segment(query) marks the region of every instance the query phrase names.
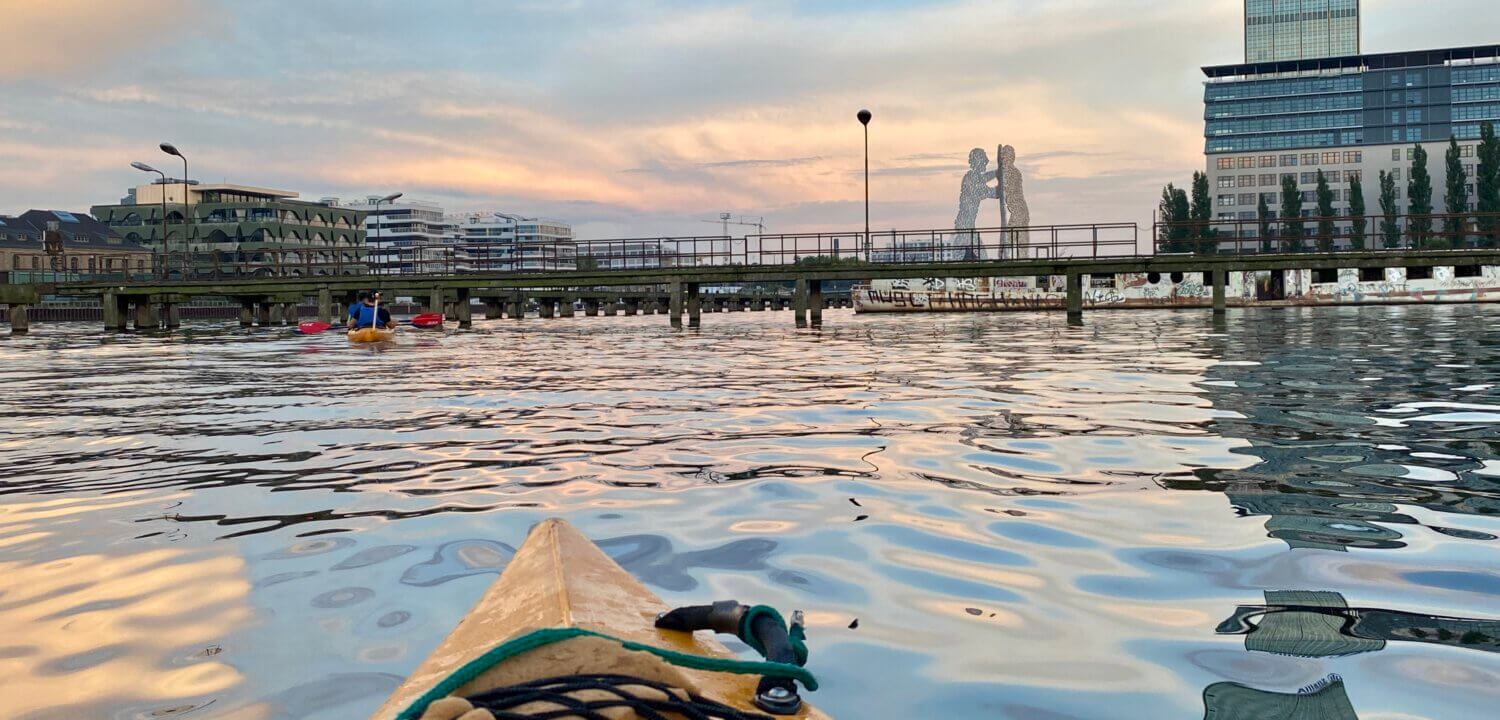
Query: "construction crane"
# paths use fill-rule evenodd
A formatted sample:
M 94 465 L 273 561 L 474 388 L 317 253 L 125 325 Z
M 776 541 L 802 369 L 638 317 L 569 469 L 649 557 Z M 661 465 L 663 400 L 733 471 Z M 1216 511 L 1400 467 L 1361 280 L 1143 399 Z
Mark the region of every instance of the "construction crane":
M 729 234 L 728 225 L 735 225 L 751 227 L 757 227 L 759 235 L 764 235 L 765 231 L 765 225 L 763 216 L 750 217 L 746 216 L 742 216 L 737 220 L 733 219 L 732 213 L 720 213 L 718 220 L 704 220 L 700 222 L 721 224 L 723 229 L 722 235 L 728 238 Z

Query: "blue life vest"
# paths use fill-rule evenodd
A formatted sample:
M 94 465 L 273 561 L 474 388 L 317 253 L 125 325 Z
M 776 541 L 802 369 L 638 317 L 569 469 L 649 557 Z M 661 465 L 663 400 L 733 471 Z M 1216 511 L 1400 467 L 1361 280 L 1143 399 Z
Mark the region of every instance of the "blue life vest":
M 359 303 L 351 307 L 349 317 L 355 321 L 355 328 L 360 329 L 378 326 L 383 327 L 390 321 L 390 312 L 384 307 L 378 307 L 379 317 L 377 323 L 376 316 L 376 308 L 363 303 Z

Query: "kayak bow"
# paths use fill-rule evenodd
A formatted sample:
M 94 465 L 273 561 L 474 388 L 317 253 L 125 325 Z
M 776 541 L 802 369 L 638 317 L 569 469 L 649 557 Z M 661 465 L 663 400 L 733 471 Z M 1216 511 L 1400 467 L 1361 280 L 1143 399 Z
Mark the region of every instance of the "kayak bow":
M 709 634 L 658 629 L 657 621 L 668 609 L 664 603 L 568 523 L 555 519 L 538 523 L 504 571 L 470 612 L 390 697 L 374 717 L 383 720 L 448 717 L 449 707 L 469 707 L 469 697 L 479 707 L 482 698 L 520 688 L 533 698 L 578 677 L 590 683 L 606 677 L 623 683 L 617 688 L 659 698 L 680 699 L 724 706 L 724 717 L 767 717 L 755 701 L 760 675 L 795 678 L 814 689 L 817 683 L 803 668 L 790 664 L 739 660 Z M 517 718 L 558 708 L 556 701 L 534 701 L 514 707 Z M 797 709 L 779 717 L 827 720 L 827 716 L 803 701 Z M 616 704 L 609 717 L 624 720 L 641 716 Z M 595 697 L 604 690 L 593 687 L 569 697 Z M 660 716 L 678 718 L 680 713 L 668 711 Z

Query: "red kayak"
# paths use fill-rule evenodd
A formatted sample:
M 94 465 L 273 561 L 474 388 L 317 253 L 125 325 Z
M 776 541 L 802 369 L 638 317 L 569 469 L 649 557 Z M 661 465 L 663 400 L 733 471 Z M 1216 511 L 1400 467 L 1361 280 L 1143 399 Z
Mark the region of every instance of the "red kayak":
M 298 330 L 301 334 L 307 335 L 316 334 L 329 330 L 333 327 L 331 324 L 322 322 L 308 321 L 299 323 Z
M 414 327 L 420 329 L 430 329 L 441 328 L 443 323 L 443 315 L 440 313 L 425 313 L 416 315 L 411 319 L 410 324 Z

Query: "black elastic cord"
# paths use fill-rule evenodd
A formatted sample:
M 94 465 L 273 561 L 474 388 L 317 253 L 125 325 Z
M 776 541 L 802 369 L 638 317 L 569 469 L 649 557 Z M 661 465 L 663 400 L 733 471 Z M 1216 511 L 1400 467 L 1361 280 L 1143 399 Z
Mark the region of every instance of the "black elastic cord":
M 603 711 L 615 708 L 629 708 L 644 720 L 668 720 L 667 713 L 689 720 L 775 720 L 770 716 L 741 710 L 695 695 L 683 699 L 677 690 L 659 682 L 622 675 L 599 674 L 549 678 L 486 691 L 466 698 L 474 707 L 487 709 L 499 720 L 559 720 L 563 718 L 577 718 L 581 720 L 611 720 Z M 553 703 L 560 707 L 533 713 L 521 713 L 514 710 L 532 702 Z M 573 693 L 594 690 L 610 693 L 610 697 L 588 700 L 579 699 Z M 647 688 L 660 697 L 641 697 L 629 691 L 630 687 Z

